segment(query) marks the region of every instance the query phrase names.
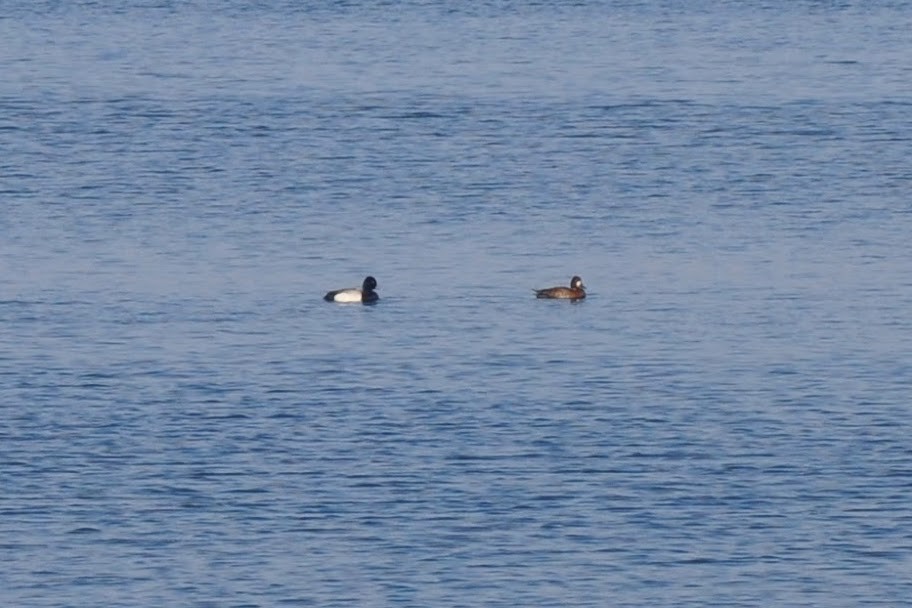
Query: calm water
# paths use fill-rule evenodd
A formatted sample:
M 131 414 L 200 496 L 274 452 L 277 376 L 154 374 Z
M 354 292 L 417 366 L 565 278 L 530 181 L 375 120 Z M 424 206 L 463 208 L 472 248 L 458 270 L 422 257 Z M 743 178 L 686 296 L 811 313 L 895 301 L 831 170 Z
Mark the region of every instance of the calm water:
M 901 606 L 912 599 L 912 96 L 912 2 L 487 2 L 466 9 L 435 2 L 163 2 L 0 2 L 0 584 L 3 606 Z M 321 301 L 326 290 L 358 284 L 368 272 L 380 280 L 378 306 L 334 306 Z M 530 289 L 563 283 L 581 274 L 591 296 L 579 304 L 535 300 Z

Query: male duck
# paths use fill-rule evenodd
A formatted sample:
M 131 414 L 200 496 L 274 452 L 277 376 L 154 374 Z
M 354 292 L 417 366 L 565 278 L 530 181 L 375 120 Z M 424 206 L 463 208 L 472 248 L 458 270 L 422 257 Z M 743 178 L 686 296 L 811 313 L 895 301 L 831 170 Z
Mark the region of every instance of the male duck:
M 556 299 L 562 299 L 579 300 L 586 297 L 585 287 L 580 276 L 573 276 L 570 282 L 570 288 L 562 286 L 534 290 L 537 298 Z
M 354 288 L 350 288 L 331 291 L 324 296 L 324 300 L 331 302 L 352 303 L 358 302 L 363 303 L 370 303 L 375 302 L 380 298 L 375 290 L 377 287 L 377 282 L 375 278 L 371 276 L 367 276 L 363 281 L 361 289 Z

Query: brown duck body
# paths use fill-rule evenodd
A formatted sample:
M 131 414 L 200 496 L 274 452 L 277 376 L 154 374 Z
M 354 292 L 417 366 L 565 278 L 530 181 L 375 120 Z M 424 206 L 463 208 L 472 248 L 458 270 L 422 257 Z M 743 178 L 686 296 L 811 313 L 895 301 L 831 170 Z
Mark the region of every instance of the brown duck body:
M 536 298 L 549 299 L 563 299 L 578 300 L 586 297 L 585 287 L 580 277 L 574 276 L 571 280 L 570 287 L 561 286 L 535 290 Z

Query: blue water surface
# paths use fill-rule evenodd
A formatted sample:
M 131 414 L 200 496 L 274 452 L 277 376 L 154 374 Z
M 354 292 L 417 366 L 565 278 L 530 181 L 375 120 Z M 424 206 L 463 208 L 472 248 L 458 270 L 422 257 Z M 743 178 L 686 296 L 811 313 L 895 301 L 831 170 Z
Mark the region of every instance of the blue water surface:
M 436 2 L 30 2 L 0 1 L 0 604 L 6 606 L 416 606 L 912 606 L 912 164 L 912 2 L 483 2 L 466 6 Z M 381 300 L 376 306 L 327 304 L 325 291 L 359 284 L 367 273 L 378 277 Z M 578 303 L 536 300 L 531 289 L 567 283 L 578 273 L 590 297 Z

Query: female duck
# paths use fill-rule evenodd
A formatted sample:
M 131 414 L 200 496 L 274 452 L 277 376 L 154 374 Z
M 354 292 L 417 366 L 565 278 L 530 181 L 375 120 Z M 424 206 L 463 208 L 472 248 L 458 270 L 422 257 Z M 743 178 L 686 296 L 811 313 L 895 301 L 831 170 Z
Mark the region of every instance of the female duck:
M 586 297 L 585 286 L 579 276 L 573 276 L 570 282 L 570 288 L 562 286 L 535 290 L 536 296 L 538 298 L 579 300 Z
M 379 297 L 375 290 L 377 287 L 377 282 L 375 278 L 371 276 L 367 276 L 363 281 L 361 289 L 353 288 L 343 289 L 331 291 L 324 296 L 324 300 L 331 302 L 352 303 L 358 302 L 367 304 L 378 301 Z

